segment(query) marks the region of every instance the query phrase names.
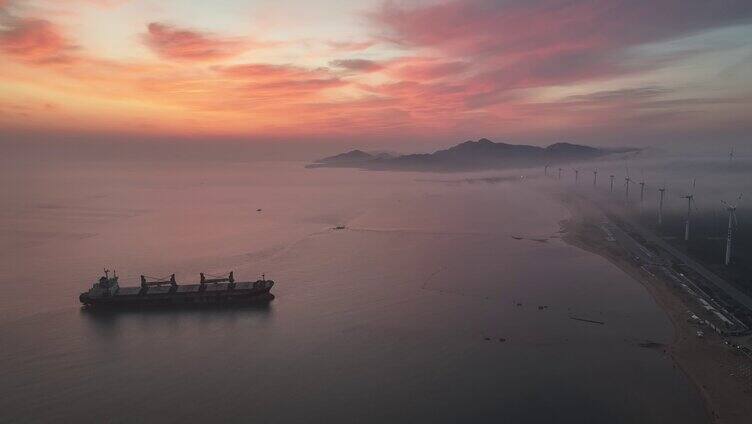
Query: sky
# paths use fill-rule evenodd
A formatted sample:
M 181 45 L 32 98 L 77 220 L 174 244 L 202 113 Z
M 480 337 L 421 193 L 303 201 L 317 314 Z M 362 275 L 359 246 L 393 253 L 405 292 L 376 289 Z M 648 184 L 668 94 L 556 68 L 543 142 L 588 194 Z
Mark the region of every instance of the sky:
M 433 1 L 329 0 L 250 1 L 246 0 L 0 0 L 0 141 L 50 139 L 166 139 L 267 141 L 271 143 L 329 141 L 395 148 L 417 142 L 439 145 L 484 137 L 500 141 L 540 144 L 567 141 L 606 145 L 655 145 L 689 143 L 751 145 L 749 133 L 752 128 L 752 2 L 748 0 L 437 0 Z

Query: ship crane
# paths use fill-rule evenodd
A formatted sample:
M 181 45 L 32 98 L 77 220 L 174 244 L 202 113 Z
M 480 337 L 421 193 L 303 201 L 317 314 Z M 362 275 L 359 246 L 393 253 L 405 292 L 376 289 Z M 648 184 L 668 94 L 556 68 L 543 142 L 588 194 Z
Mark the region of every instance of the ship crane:
M 207 279 L 204 273 L 200 273 L 200 284 L 205 285 L 205 284 L 218 283 L 226 282 L 233 283 L 235 282 L 232 270 L 227 277 L 225 277 L 210 275 L 209 276 L 214 278 Z
M 234 289 L 236 286 L 233 272 L 231 271 L 228 276 L 208 275 L 213 278 L 207 278 L 204 273 L 200 273 L 200 291 L 206 290 L 208 284 L 214 284 L 226 282 L 230 284 L 228 284 L 229 289 Z
M 151 286 L 160 286 L 164 284 L 169 284 L 174 287 L 178 286 L 177 285 L 175 277 L 175 274 L 170 274 L 172 275 L 168 278 L 163 277 L 159 278 L 150 277 L 143 275 L 140 276 L 141 282 L 141 286 L 146 289 Z M 148 281 L 149 278 L 153 281 Z

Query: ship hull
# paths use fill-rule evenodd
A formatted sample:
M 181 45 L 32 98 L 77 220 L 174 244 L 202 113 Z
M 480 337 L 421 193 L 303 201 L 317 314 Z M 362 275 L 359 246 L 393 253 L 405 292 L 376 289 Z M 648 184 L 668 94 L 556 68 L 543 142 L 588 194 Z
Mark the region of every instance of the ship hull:
M 119 293 L 122 289 L 114 295 L 98 295 L 88 292 L 82 293 L 79 297 L 80 302 L 87 308 L 171 307 L 184 307 L 208 305 L 233 305 L 264 302 L 268 302 L 274 299 L 274 295 L 270 292 L 271 284 L 264 284 L 264 287 L 247 289 L 240 289 L 226 288 L 222 290 L 203 289 L 187 292 L 181 292 L 175 289 L 160 293 L 139 292 L 125 295 Z

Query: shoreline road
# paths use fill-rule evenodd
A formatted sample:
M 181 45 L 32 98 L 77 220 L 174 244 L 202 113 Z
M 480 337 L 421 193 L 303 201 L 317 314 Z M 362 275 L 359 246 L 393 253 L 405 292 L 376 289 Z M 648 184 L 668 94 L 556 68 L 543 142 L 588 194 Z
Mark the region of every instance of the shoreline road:
M 665 251 L 659 244 L 654 252 L 635 239 L 629 232 L 635 230 L 645 241 L 652 242 L 649 238 L 632 228 L 623 228 L 605 218 L 602 228 L 632 259 L 641 264 L 641 268 L 653 275 L 653 270 L 658 270 L 669 279 L 685 287 L 702 307 L 715 315 L 713 321 L 717 321 L 713 328 L 724 334 L 741 334 L 748 331 L 749 327 L 693 281 L 683 274 L 673 270 L 671 264 L 681 260 L 681 258 L 674 258 L 672 252 Z M 726 324 L 725 330 L 720 329 Z M 698 273 L 699 277 L 705 277 Z
M 654 244 L 667 252 L 671 255 L 679 262 L 687 266 L 707 280 L 735 301 L 745 307 L 752 312 L 752 297 L 741 291 L 694 260 L 665 241 L 661 239 L 651 231 L 628 219 L 628 224 L 641 236 L 646 240 Z

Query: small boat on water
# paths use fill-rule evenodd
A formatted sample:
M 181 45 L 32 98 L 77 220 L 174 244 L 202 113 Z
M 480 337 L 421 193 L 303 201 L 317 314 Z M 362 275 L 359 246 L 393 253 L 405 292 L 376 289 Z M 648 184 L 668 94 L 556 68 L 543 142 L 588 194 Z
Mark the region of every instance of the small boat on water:
M 198 284 L 177 284 L 174 273 L 169 279 L 150 279 L 145 276 L 141 275 L 141 285 L 133 287 L 120 287 L 116 273 L 111 278 L 107 269 L 105 274 L 86 292 L 80 294 L 79 300 L 86 307 L 132 307 L 153 306 L 157 307 L 178 306 L 236 304 L 274 300 L 274 295 L 269 293 L 275 281 L 265 279 L 265 275 L 256 281 L 236 282 L 232 271 L 227 277 L 206 278 L 204 273 L 200 273 L 200 280 Z

